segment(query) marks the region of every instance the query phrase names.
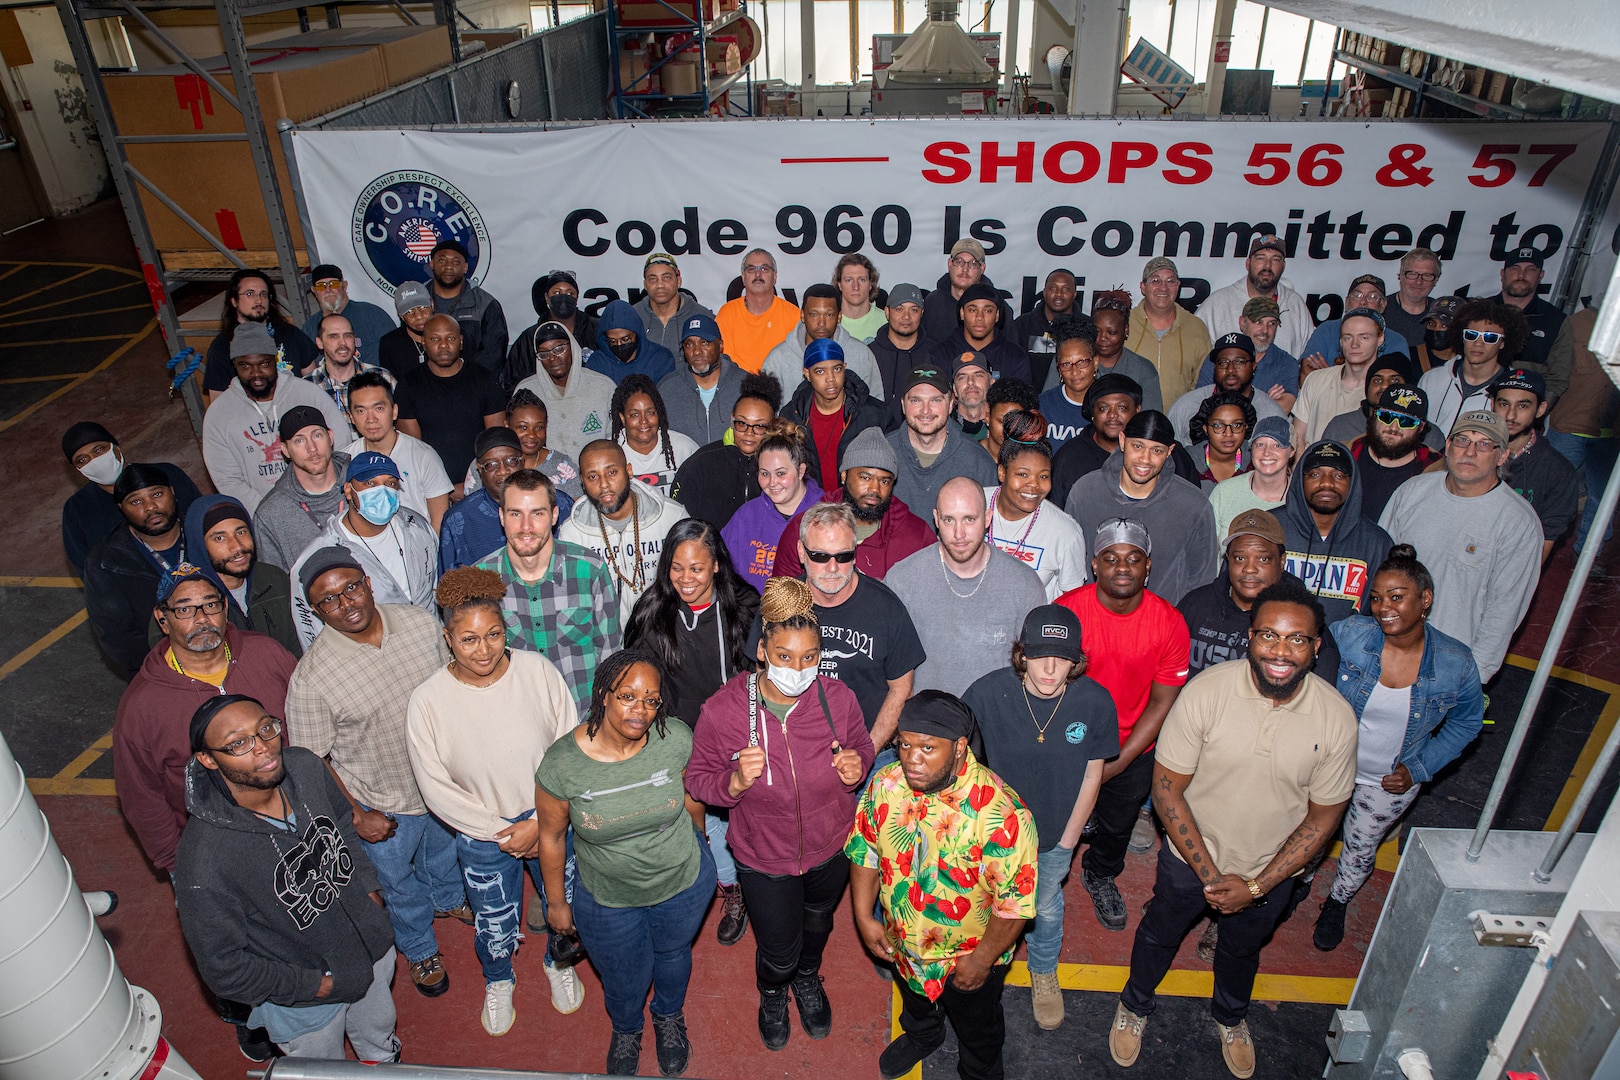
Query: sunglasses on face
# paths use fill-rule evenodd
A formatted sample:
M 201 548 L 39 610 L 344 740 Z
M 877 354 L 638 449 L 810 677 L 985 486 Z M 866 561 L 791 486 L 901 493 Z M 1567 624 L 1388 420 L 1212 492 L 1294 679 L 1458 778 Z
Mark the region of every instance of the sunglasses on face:
M 1403 429 L 1413 429 L 1417 427 L 1423 422 L 1416 417 L 1382 408 L 1375 411 L 1376 420 L 1380 423 L 1397 427 Z
M 1497 344 L 1503 341 L 1505 336 L 1503 333 L 1494 331 L 1484 331 L 1470 328 L 1462 330 L 1462 336 L 1465 341 L 1482 341 L 1487 344 Z
M 835 561 L 841 565 L 847 565 L 855 559 L 855 550 L 835 552 L 827 552 L 807 550 L 806 555 L 810 562 L 818 564 L 824 564 L 830 561 Z

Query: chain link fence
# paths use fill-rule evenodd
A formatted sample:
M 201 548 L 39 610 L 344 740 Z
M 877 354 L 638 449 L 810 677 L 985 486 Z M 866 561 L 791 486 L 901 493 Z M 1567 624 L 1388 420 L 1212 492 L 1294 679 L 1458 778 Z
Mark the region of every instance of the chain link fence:
M 299 124 L 303 130 L 478 125 L 604 119 L 610 116 L 611 75 L 608 66 L 611 58 L 605 13 L 596 13 L 529 36 L 343 109 Z

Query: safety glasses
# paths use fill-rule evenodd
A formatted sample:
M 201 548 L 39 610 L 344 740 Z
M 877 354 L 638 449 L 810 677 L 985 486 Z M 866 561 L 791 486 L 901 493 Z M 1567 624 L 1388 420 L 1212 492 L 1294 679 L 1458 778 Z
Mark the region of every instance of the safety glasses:
M 1414 429 L 1424 422 L 1414 416 L 1381 408 L 1375 411 L 1375 418 L 1380 423 L 1397 427 L 1403 429 Z

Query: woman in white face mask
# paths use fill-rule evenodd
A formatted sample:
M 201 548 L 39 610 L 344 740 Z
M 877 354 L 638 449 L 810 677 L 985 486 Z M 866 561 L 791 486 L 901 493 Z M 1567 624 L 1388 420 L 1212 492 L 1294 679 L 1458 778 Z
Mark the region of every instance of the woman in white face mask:
M 875 753 L 855 694 L 835 679 L 818 677 L 822 641 L 809 586 L 797 579 L 775 578 L 767 584 L 760 606 L 761 630 L 758 658 L 763 671 L 735 676 L 706 702 L 699 717 L 686 778 L 688 792 L 707 805 L 730 808 L 729 841 L 756 943 L 756 980 L 760 995 L 758 1026 L 766 1048 L 779 1051 L 789 1040 L 789 987 L 806 1036 L 825 1039 L 831 1028 L 831 1012 L 818 971 L 849 870 L 842 848 L 852 824 L 858 791 Z

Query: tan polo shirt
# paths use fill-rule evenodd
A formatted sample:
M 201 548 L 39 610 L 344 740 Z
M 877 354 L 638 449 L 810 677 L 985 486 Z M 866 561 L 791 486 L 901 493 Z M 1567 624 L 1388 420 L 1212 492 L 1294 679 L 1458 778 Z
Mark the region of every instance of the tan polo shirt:
M 1253 878 L 1263 871 L 1304 818 L 1310 802 L 1329 806 L 1348 800 L 1353 790 L 1356 766 L 1357 721 L 1353 710 L 1328 682 L 1310 674 L 1292 700 L 1279 706 L 1258 694 L 1246 658 L 1209 667 L 1186 684 L 1163 724 L 1156 750 L 1156 760 L 1172 771 L 1193 776 L 1184 794 L 1218 871 Z
M 1304 447 L 1322 438 L 1322 433 L 1334 418 L 1345 413 L 1358 411 L 1365 396 L 1365 379 L 1346 388 L 1343 382 L 1344 367 L 1340 365 L 1312 371 L 1304 380 L 1291 413 L 1292 418 L 1303 422 L 1305 426 L 1305 440 L 1298 452 L 1303 453 Z

